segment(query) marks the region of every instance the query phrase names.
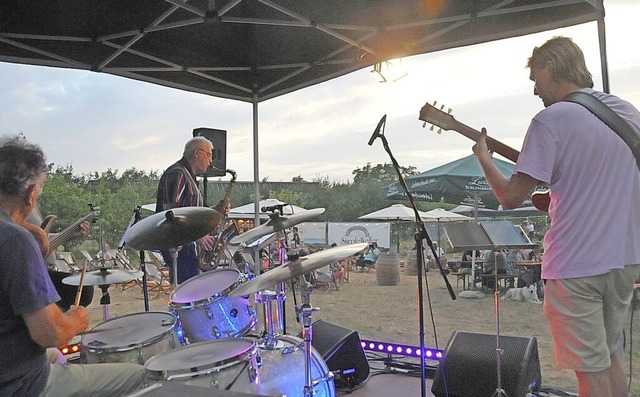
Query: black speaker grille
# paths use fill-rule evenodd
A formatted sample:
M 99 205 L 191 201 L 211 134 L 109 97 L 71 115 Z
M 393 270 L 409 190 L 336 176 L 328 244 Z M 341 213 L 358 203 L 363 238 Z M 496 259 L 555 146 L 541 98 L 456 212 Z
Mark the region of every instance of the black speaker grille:
M 437 397 L 465 397 L 492 396 L 497 389 L 497 370 L 496 335 L 491 335 L 456 332 L 452 335 L 435 375 L 432 387 L 432 393 Z M 541 377 L 537 344 L 536 338 L 529 338 L 506 336 L 500 336 L 501 364 L 501 387 L 509 397 L 524 397 L 529 392 L 536 392 L 540 389 Z
M 202 127 L 193 129 L 193 137 L 202 136 L 212 142 L 213 146 L 212 161 L 214 168 L 207 170 L 205 176 L 209 177 L 218 176 L 225 176 L 226 164 L 226 155 L 227 151 L 226 138 L 227 130 L 222 130 Z

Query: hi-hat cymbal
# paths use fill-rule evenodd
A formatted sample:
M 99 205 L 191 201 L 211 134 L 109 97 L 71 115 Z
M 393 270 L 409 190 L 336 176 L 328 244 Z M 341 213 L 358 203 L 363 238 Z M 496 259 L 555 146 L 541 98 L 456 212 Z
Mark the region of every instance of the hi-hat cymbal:
M 85 275 L 83 285 L 106 285 L 123 283 L 142 277 L 144 272 L 140 271 L 133 271 L 114 269 L 106 269 L 106 268 L 90 272 L 86 272 Z M 64 278 L 62 282 L 67 285 L 79 286 L 82 274 L 76 274 Z
M 261 290 L 272 289 L 275 284 L 289 280 L 293 278 L 310 272 L 319 268 L 330 264 L 338 260 L 352 255 L 365 249 L 369 245 L 366 243 L 353 244 L 335 247 L 304 256 L 268 271 L 248 282 L 239 286 L 228 294 L 232 297 L 247 295 Z
M 217 211 L 206 207 L 181 207 L 154 214 L 133 225 L 123 236 L 124 243 L 129 247 L 136 249 L 150 250 L 174 248 L 198 239 L 213 231 L 218 213 Z
M 230 244 L 236 244 L 253 241 L 263 236 L 286 229 L 295 225 L 313 218 L 323 213 L 326 210 L 323 208 L 318 208 L 288 215 L 282 215 L 278 212 L 269 215 L 270 217 L 269 221 L 259 226 L 231 239 Z

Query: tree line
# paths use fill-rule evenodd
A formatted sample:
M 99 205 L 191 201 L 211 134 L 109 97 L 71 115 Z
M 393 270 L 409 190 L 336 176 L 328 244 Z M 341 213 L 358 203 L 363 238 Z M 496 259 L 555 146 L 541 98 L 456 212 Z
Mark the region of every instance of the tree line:
M 73 172 L 72 166 L 58 166 L 50 163 L 48 179 L 38 204 L 43 216 L 54 215 L 58 218 L 50 231 L 60 232 L 82 218 L 90 211 L 88 203 L 100 208 L 99 220 L 93 225 L 88 239 L 95 241 L 95 246 L 99 247 L 100 237 L 112 247 L 116 247 L 132 217 L 135 207 L 155 202 L 157 186 L 162 173 L 155 171 L 146 171 L 132 168 L 120 173 L 117 169 L 78 175 Z M 352 171 L 353 181 L 341 182 L 331 182 L 326 178 L 318 178 L 309 184 L 297 183 L 295 188 L 284 188 L 277 191 L 260 190 L 260 199 L 276 198 L 284 202 L 306 208 L 326 208 L 325 212 L 313 221 L 346 222 L 358 221 L 358 217 L 399 202 L 384 199 L 381 192 L 382 187 L 397 180 L 397 175 L 391 164 L 381 164 L 373 165 L 369 163 Z M 232 208 L 249 203 L 254 201 L 254 191 L 250 188 L 234 188 L 230 200 Z M 207 204 L 213 205 L 224 197 L 225 192 L 218 190 L 208 190 Z M 401 167 L 401 173 L 405 178 L 417 174 L 416 167 Z M 421 211 L 443 206 L 443 203 L 419 203 Z M 71 242 L 63 249 L 70 252 L 78 242 Z M 299 176 L 291 178 L 295 182 L 306 182 Z M 150 211 L 142 210 L 142 217 L 152 215 Z

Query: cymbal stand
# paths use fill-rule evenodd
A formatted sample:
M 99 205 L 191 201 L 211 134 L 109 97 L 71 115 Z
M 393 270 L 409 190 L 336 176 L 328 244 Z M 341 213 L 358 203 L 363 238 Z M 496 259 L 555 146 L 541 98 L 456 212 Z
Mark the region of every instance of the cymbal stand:
M 149 300 L 147 278 L 145 255 L 144 250 L 139 250 L 140 264 L 140 269 L 143 273 L 142 277 L 144 305 L 146 311 L 150 310 L 149 304 Z M 117 247 L 119 251 L 123 250 L 126 243 L 124 239 L 124 236 L 131 227 L 140 220 L 141 214 L 141 206 L 136 206 L 133 211 L 132 217 Z
M 283 281 L 278 284 L 277 289 L 276 299 L 277 303 L 278 324 L 278 328 L 281 334 L 286 334 L 286 323 L 285 304 L 287 295 L 286 294 L 286 283 Z M 279 241 L 279 256 L 280 266 L 284 266 L 287 260 L 286 249 L 285 244 Z M 286 239 L 286 233 L 285 235 L 285 241 Z
M 172 262 L 173 276 L 174 274 L 172 286 L 174 292 L 177 288 L 177 281 L 178 277 L 177 272 L 177 268 L 178 248 L 173 247 L 175 248 L 170 248 L 170 253 L 172 260 Z
M 303 325 L 303 342 L 305 357 L 305 384 L 303 393 L 304 397 L 313 397 L 314 391 L 312 382 L 311 363 L 312 341 L 312 313 L 321 310 L 318 308 L 313 308 L 310 304 L 310 296 L 313 291 L 312 285 L 307 282 L 301 275 L 299 281 L 302 300 L 302 304 L 300 308 L 296 308 L 296 313 Z

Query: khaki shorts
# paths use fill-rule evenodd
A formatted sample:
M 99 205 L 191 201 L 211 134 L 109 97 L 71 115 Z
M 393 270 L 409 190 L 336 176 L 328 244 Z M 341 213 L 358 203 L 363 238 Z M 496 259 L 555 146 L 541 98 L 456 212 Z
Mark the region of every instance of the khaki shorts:
M 634 283 L 640 271 L 640 265 L 630 265 L 622 269 L 614 270 L 602 275 L 580 278 L 557 280 L 546 280 L 544 297 L 544 312 L 549 324 L 554 345 L 557 367 L 583 372 L 597 372 L 607 369 L 611 364 L 610 357 L 619 348 L 625 321 L 632 300 L 634 289 Z

